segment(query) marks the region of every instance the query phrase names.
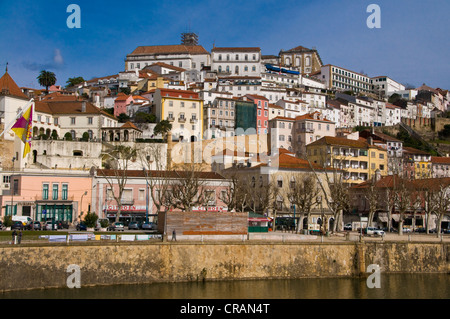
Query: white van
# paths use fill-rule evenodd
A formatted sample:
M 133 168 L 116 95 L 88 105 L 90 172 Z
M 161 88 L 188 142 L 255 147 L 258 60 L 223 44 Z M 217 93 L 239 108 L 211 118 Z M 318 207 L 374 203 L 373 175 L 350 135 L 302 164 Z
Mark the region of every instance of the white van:
M 28 216 L 12 216 L 12 221 L 15 222 L 13 221 L 18 221 L 22 222 L 23 225 L 26 225 L 32 222 L 32 219 Z

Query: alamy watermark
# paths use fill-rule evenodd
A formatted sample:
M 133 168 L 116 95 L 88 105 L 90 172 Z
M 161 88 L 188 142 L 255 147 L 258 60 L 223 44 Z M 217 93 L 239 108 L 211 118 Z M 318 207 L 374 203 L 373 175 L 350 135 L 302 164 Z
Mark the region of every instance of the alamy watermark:
M 368 277 L 366 281 L 367 287 L 370 289 L 377 288 L 381 288 L 380 271 L 380 266 L 376 264 L 372 264 L 367 267 L 367 273 L 371 273 Z
M 67 27 L 71 29 L 76 28 L 81 28 L 81 9 L 79 5 L 75 4 L 70 4 L 67 8 L 66 13 L 71 13 L 68 17 L 66 21 Z
M 72 264 L 68 266 L 66 272 L 70 274 L 67 279 L 66 283 L 68 288 L 81 288 L 81 271 L 79 266 L 74 264 Z
M 371 13 L 368 17 L 366 21 L 366 24 L 368 28 L 372 29 L 377 28 L 377 29 L 381 28 L 381 9 L 379 5 L 375 4 L 371 4 L 367 7 L 366 11 L 367 13 Z

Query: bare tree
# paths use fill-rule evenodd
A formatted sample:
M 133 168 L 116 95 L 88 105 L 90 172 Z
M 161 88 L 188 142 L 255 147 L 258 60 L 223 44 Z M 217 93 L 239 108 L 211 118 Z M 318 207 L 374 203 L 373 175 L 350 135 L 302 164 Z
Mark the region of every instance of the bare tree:
M 379 207 L 380 201 L 381 196 L 377 186 L 377 181 L 374 177 L 368 186 L 365 190 L 364 193 L 364 197 L 368 205 L 369 212 L 368 221 L 370 227 L 374 226 L 373 225 L 373 222 L 374 216 L 376 212 Z
M 128 168 L 131 161 L 135 161 L 137 154 L 136 149 L 129 146 L 118 145 L 109 152 L 104 154 L 105 170 L 100 170 L 100 174 L 105 178 L 109 186 L 109 193 L 106 194 L 113 198 L 117 205 L 117 209 L 115 221 L 118 222 L 120 218 L 122 204 L 123 202 L 123 195 L 128 179 Z
M 286 194 L 288 201 L 298 207 L 300 219 L 297 225 L 296 232 L 301 229 L 303 224 L 302 222 L 305 214 L 307 215 L 307 219 L 309 222 L 312 209 L 315 205 L 317 196 L 322 192 L 318 187 L 316 179 L 314 175 L 310 173 L 296 173 L 291 176 L 290 184 Z
M 436 188 L 435 197 L 436 204 L 435 211 L 437 218 L 436 232 L 437 236 L 440 236 L 442 224 L 443 217 L 447 214 L 449 214 L 450 208 L 450 178 L 440 179 L 435 185 Z
M 276 183 L 272 175 L 265 175 L 258 172 L 257 174 L 251 177 L 251 182 L 245 184 L 245 188 L 243 190 L 247 196 L 247 202 L 246 206 L 252 211 L 256 213 L 258 212 L 265 213 L 273 205 L 273 201 L 274 187 L 276 187 Z
M 177 168 L 174 172 L 176 178 L 172 181 L 172 197 L 173 201 L 172 204 L 174 208 L 178 208 L 184 211 L 191 211 L 192 207 L 197 206 L 202 206 L 205 202 L 205 194 L 207 190 L 205 179 L 200 176 L 201 171 L 201 165 L 194 163 L 184 163 Z
M 403 227 L 405 215 L 408 209 L 411 209 L 413 200 L 413 191 L 412 186 L 410 182 L 403 178 L 395 178 L 393 184 L 393 194 L 395 202 L 394 206 L 396 210 L 399 214 L 399 227 L 398 231 L 399 235 L 403 235 Z
M 334 169 L 328 169 L 323 175 L 326 181 L 322 181 L 317 172 L 318 169 L 323 169 L 314 164 L 312 164 L 309 158 L 307 158 L 310 167 L 315 176 L 318 183 L 324 195 L 327 205 L 333 216 L 334 220 L 332 232 L 336 232 L 338 225 L 340 225 L 343 218 L 343 212 L 349 209 L 350 203 L 349 184 L 345 182 L 344 175 L 346 173 L 339 170 L 340 164 L 338 159 L 334 159 Z

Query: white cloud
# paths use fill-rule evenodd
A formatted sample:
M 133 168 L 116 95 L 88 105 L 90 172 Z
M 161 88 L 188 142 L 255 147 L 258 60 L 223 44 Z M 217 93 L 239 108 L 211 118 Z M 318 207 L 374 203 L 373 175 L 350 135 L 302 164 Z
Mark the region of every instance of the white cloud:
M 53 59 L 54 63 L 58 65 L 62 65 L 64 62 L 64 60 L 61 54 L 61 51 L 59 49 L 55 49 L 55 54 Z

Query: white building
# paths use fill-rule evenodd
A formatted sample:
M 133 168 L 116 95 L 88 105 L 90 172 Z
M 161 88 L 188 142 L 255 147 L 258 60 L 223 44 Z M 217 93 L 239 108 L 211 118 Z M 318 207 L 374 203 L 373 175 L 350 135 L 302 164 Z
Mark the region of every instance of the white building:
M 337 66 L 328 64 L 321 67 L 321 72 L 319 76 L 319 80 L 324 81 L 328 89 L 343 91 L 351 90 L 357 93 L 372 93 L 372 87 L 369 76 Z
M 248 76 L 253 77 L 255 76 L 260 77 L 261 73 L 261 50 L 257 47 L 214 47 L 211 51 L 211 69 L 217 72 L 218 76 Z
M 405 86 L 402 84 L 386 76 L 379 76 L 375 77 L 371 77 L 370 81 L 372 85 L 372 89 L 373 93 L 377 95 L 380 98 L 384 98 L 389 96 L 394 92 L 401 91 L 405 90 Z
M 132 53 L 127 55 L 125 63 L 126 67 L 126 70 L 130 70 L 141 69 L 157 62 L 163 62 L 167 64 L 188 70 L 195 70 L 199 72 L 194 74 L 199 74 L 203 67 L 210 65 L 210 53 L 200 45 L 185 45 L 182 44 L 178 45 L 167 45 L 145 46 L 138 46 Z M 198 79 L 192 79 L 194 82 L 200 80 Z

